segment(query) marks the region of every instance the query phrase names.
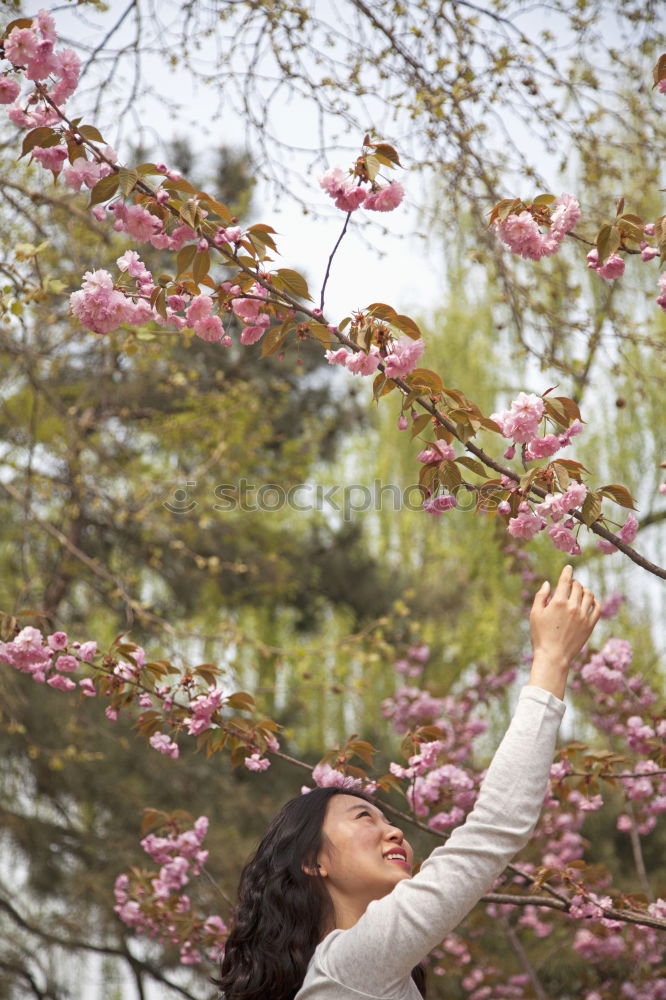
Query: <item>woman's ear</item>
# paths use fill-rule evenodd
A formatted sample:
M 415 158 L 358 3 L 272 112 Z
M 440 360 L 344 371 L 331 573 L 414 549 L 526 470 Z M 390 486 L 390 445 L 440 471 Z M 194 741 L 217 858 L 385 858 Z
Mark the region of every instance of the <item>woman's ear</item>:
M 302 869 L 304 873 L 310 876 L 327 877 L 327 872 L 326 867 L 317 862 L 314 866 L 310 865 L 303 865 Z

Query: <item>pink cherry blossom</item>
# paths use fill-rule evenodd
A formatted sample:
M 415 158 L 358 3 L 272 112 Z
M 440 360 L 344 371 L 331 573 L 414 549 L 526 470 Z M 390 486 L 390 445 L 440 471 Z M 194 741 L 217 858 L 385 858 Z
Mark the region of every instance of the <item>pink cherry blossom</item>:
M 247 296 L 241 296 L 233 298 L 232 303 L 232 308 L 235 314 L 246 323 L 256 325 L 260 316 L 264 303 L 263 301 L 268 297 L 268 291 L 261 285 L 255 282 Z
M 75 191 L 79 191 L 83 185 L 92 188 L 108 169 L 95 161 L 89 161 L 82 157 L 77 157 L 71 166 L 66 168 L 63 172 L 63 178 L 66 185 Z
M 20 85 L 14 80 L 6 76 L 0 76 L 0 104 L 10 104 L 16 100 L 20 92 Z
M 643 242 L 641 246 L 641 250 L 640 255 L 642 261 L 647 262 L 653 259 L 659 255 L 659 249 L 649 246 L 647 243 Z
M 566 446 L 570 443 L 571 438 L 581 433 L 583 429 L 583 425 L 580 420 L 576 419 L 572 423 L 566 430 L 559 435 L 560 443 L 562 447 Z
M 382 360 L 378 348 L 372 345 L 368 354 L 364 351 L 350 352 L 347 354 L 346 365 L 347 370 L 353 374 L 368 375 L 372 374 L 376 371 L 381 360 Z
M 340 168 L 336 167 L 328 170 L 320 180 L 320 185 L 334 201 L 336 206 L 346 212 L 352 212 L 365 202 L 368 193 L 363 188 L 355 184 L 353 179 Z
M 0 642 L 0 662 L 4 662 L 22 672 L 31 674 L 33 678 L 43 683 L 46 673 L 50 669 L 53 652 L 51 648 L 42 645 L 42 636 L 38 629 L 31 626 L 25 626 L 13 640 L 7 643 Z
M 42 39 L 38 42 L 37 49 L 35 54 L 28 63 L 25 75 L 27 79 L 35 81 L 41 81 L 57 70 L 58 66 L 58 62 L 53 51 L 54 44 L 52 40 L 48 39 Z
M 563 193 L 554 204 L 551 214 L 550 235 L 561 242 L 565 235 L 573 230 L 581 217 L 581 210 L 578 201 L 570 194 Z
M 536 514 L 527 512 L 519 512 L 517 516 L 510 518 L 507 527 L 508 532 L 514 537 L 529 540 L 545 527 L 545 522 L 542 517 Z
M 497 423 L 503 436 L 514 439 L 515 443 L 529 443 L 537 437 L 539 424 L 543 416 L 545 408 L 543 400 L 537 395 L 520 392 L 511 405 L 509 410 L 491 414 L 491 419 Z
M 208 318 L 212 313 L 214 303 L 212 297 L 206 294 L 202 294 L 194 297 L 186 312 L 187 323 L 193 327 L 204 319 Z
M 79 681 L 79 686 L 83 695 L 87 697 L 96 697 L 96 689 L 94 683 L 91 678 L 84 678 Z
M 266 331 L 270 324 L 270 317 L 264 313 L 258 316 L 254 325 L 246 326 L 243 330 L 240 337 L 240 343 L 244 345 L 249 345 L 259 341 Z
M 595 270 L 602 277 L 608 280 L 613 280 L 623 275 L 625 268 L 625 263 L 623 258 L 616 253 L 612 253 L 603 264 L 600 264 L 598 251 L 594 249 L 587 254 L 588 268 Z
M 14 66 L 25 67 L 37 54 L 40 41 L 39 37 L 33 28 L 26 28 L 14 27 L 4 42 L 4 55 Z
M 343 347 L 342 347 L 334 351 L 330 350 L 325 351 L 325 357 L 329 364 L 340 365 L 346 367 L 346 360 L 349 352 Z
M 34 147 L 31 152 L 32 157 L 45 169 L 51 170 L 55 173 L 59 173 L 67 157 L 67 147 L 61 145 L 46 148 L 38 147 Z
M 77 685 L 73 680 L 60 674 L 54 674 L 46 679 L 47 685 L 59 690 L 66 692 L 75 689 Z
M 604 599 L 601 605 L 601 618 L 608 619 L 613 617 L 618 613 L 619 609 L 624 601 L 624 595 L 619 592 L 614 592 Z
M 404 197 L 404 190 L 400 182 L 392 181 L 386 187 L 380 188 L 377 192 L 369 194 L 364 201 L 364 208 L 377 211 L 390 211 L 396 208 L 402 201 Z
M 544 240 L 537 224 L 529 212 L 524 211 L 517 214 L 511 214 L 504 221 L 495 223 L 495 228 L 501 240 L 508 246 L 510 250 L 523 258 L 538 261 L 545 255 Z
M 529 460 L 549 457 L 557 452 L 562 446 L 559 436 L 550 433 L 542 437 L 530 441 L 525 450 L 525 458 Z
M 60 631 L 52 634 L 47 637 L 47 643 L 51 649 L 56 650 L 64 649 L 68 644 L 68 635 L 64 632 Z
M 116 223 L 114 228 L 120 229 L 139 242 L 146 242 L 157 232 L 161 230 L 163 224 L 160 220 L 141 205 L 131 205 L 127 209 L 123 219 L 117 219 Z
M 247 769 L 254 772 L 259 772 L 267 770 L 270 766 L 270 762 L 267 758 L 263 758 L 260 753 L 256 752 L 245 758 L 244 764 Z
M 179 758 L 179 749 L 177 744 L 169 739 L 166 734 L 156 733 L 150 737 L 149 742 L 152 747 L 161 753 L 175 759 Z
M 553 524 L 546 530 L 556 548 L 573 555 L 579 555 L 581 550 L 576 538 L 570 528 L 565 525 L 559 524 Z
M 312 773 L 312 778 L 318 787 L 337 787 L 355 789 L 360 789 L 364 786 L 361 779 L 345 775 L 340 771 L 331 767 L 329 764 L 321 762 L 314 767 Z
M 455 449 L 450 445 L 439 439 L 417 454 L 417 460 L 424 463 L 440 462 L 444 460 L 453 461 L 456 456 Z
M 209 342 L 216 342 L 221 341 L 225 333 L 223 325 L 219 316 L 215 315 L 211 315 L 201 319 L 194 324 L 194 330 L 196 335 L 202 339 Z
M 448 494 L 441 494 L 435 497 L 427 498 L 423 503 L 423 510 L 428 513 L 436 516 L 441 514 L 456 507 L 457 502 L 455 496 Z
M 150 276 L 150 273 L 136 251 L 128 250 L 117 259 L 116 263 L 120 271 L 129 273 L 127 274 L 138 279 L 143 278 L 147 275 Z
M 408 428 L 408 422 L 407 417 L 403 414 L 401 414 L 398 419 L 397 424 L 398 430 L 402 431 Z
M 86 328 L 96 333 L 103 334 L 116 329 L 124 322 L 132 322 L 134 315 L 134 303 L 121 292 L 114 289 L 111 274 L 101 269 L 96 271 L 84 273 L 82 290 L 70 294 L 70 307 L 72 312 Z
M 624 524 L 618 532 L 618 537 L 626 544 L 631 544 L 635 539 L 638 529 L 638 522 L 633 514 L 629 513 Z
M 57 658 L 54 665 L 56 670 L 60 672 L 67 673 L 75 672 L 78 668 L 78 663 L 75 657 L 71 655 L 65 655 Z
M 425 345 L 422 339 L 413 340 L 409 337 L 405 336 L 391 344 L 390 352 L 384 360 L 384 371 L 388 378 L 396 378 L 410 373 L 416 366 L 425 349 Z

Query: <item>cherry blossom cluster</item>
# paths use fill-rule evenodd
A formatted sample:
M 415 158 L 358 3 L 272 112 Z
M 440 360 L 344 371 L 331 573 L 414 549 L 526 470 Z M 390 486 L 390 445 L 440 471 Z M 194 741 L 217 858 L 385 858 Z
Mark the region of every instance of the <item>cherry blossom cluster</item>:
M 183 891 L 191 878 L 199 876 L 209 852 L 201 847 L 208 828 L 208 818 L 202 815 L 195 822 L 192 828 L 182 831 L 174 824 L 172 830 L 165 837 L 150 833 L 140 842 L 143 849 L 160 868 L 158 872 L 123 874 L 116 879 L 114 891 L 116 901 L 114 909 L 121 920 L 139 934 L 144 934 L 163 942 L 179 946 L 181 963 L 187 965 L 201 964 L 205 957 L 211 961 L 218 961 L 223 952 L 227 929 L 222 919 L 216 915 L 205 917 L 195 914 L 189 896 Z
M 374 211 L 387 212 L 392 210 L 400 205 L 404 197 L 404 190 L 400 182 L 392 181 L 382 187 L 373 181 L 368 189 L 362 186 L 362 178 L 344 170 L 339 167 L 334 167 L 325 172 L 320 181 L 320 186 L 334 201 L 336 207 L 348 213 L 352 212 L 362 206 L 366 209 Z
M 17 25 L 8 33 L 6 49 L 15 68 L 37 82 L 37 91 L 27 98 L 29 106 L 38 108 L 45 137 L 29 134 L 23 149 L 73 190 L 90 189 L 93 215 L 137 243 L 178 254 L 176 277 L 154 277 L 136 250 L 129 249 L 117 259 L 118 279 L 103 269 L 85 272 L 81 288 L 70 295 L 71 312 L 85 328 L 102 335 L 123 327 L 134 328 L 153 323 L 176 332 L 188 328 L 203 340 L 229 348 L 233 341 L 224 323 L 225 314 L 241 321 L 240 344 L 255 344 L 271 331 L 265 353 L 277 351 L 292 330 L 297 338 L 340 339 L 348 318 L 338 326 L 326 323 L 321 310 L 303 308 L 304 321 L 297 322 L 295 296 L 307 296 L 307 284 L 299 274 L 283 269 L 272 275 L 261 270 L 262 252 L 258 247 L 275 249 L 269 225 L 241 229 L 225 208 L 163 164 L 145 164 L 133 171 L 118 165 L 117 156 L 94 127 L 68 123 L 48 102 L 61 95 L 64 77 L 70 93 L 76 85 L 73 53 L 62 57 L 54 70 L 51 58 L 55 37 L 51 15 L 40 14 L 28 28 Z M 345 347 L 326 351 L 327 360 L 358 375 L 410 380 L 425 349 L 415 322 L 378 303 L 351 319 L 351 338 Z M 476 408 L 472 432 L 480 426 L 499 431 L 512 442 L 504 457 L 511 459 L 520 444 L 523 462 L 552 457 L 582 429 L 581 420 L 569 418 L 565 427 L 560 412 L 542 397 L 521 393 L 506 412 L 493 414 L 494 427 Z M 499 513 L 507 516 L 509 533 L 526 540 L 545 529 L 556 547 L 571 554 L 580 553 L 576 524 L 587 489 L 579 482 L 551 494 L 536 508 L 513 482 L 509 476 L 500 480 L 509 497 L 499 502 Z M 580 206 L 570 194 L 540 197 L 530 206 L 510 201 L 492 222 L 516 251 L 536 258 L 555 252 L 580 217 Z M 381 211 L 397 206 L 402 197 L 402 187 L 395 182 L 380 188 L 376 178 L 380 165 L 399 166 L 397 152 L 388 144 L 365 137 L 363 151 L 347 175 L 338 168 L 326 173 L 322 185 L 346 211 L 361 205 Z M 474 491 L 478 484 L 461 483 L 459 465 L 450 445 L 438 440 L 421 452 L 418 459 L 425 463 L 423 510 L 437 516 L 456 508 L 458 484 Z M 213 249 L 219 252 L 223 266 L 241 267 L 232 279 L 216 283 L 208 274 Z M 630 517 L 618 536 L 625 544 L 635 537 L 636 520 Z M 250 272 L 241 262 L 240 251 L 253 254 L 258 266 Z M 426 385 L 442 383 L 436 373 L 420 370 Z M 556 433 L 538 431 L 543 420 L 561 424 Z M 55 90 L 39 82 L 48 68 Z M 173 742 L 158 741 L 164 752 L 176 753 Z M 640 253 L 646 260 L 655 255 L 646 242 Z M 163 175 L 159 184 L 146 184 L 146 176 Z M 34 126 L 35 118 L 21 118 L 21 128 Z M 37 38 L 45 59 L 32 53 Z M 409 424 L 403 411 L 397 425 L 402 429 Z M 605 542 L 600 548 L 611 552 L 613 543 Z M 383 394 L 384 381 L 373 388 Z M 473 413 L 464 402 L 459 411 Z M 267 766 L 259 756 L 254 766 Z M 432 402 L 442 398 L 436 389 Z
M 36 83 L 49 79 L 53 83 L 47 93 L 53 104 L 63 105 L 77 88 L 80 72 L 80 60 L 71 48 L 56 49 L 57 38 L 54 18 L 45 10 L 40 10 L 30 27 L 15 26 L 4 41 L 4 57 L 11 63 L 14 70 L 21 70 L 27 79 Z M 58 121 L 57 113 L 48 108 L 37 106 L 31 96 L 23 108 L 19 102 L 22 85 L 13 77 L 6 73 L 0 77 L 0 103 L 8 105 L 8 117 L 16 125 L 25 129 L 51 125 Z M 66 148 L 63 155 L 57 154 L 61 166 L 67 154 Z
M 457 978 L 466 1000 L 527 1000 L 532 996 L 529 976 L 525 973 L 506 976 L 506 972 L 494 964 L 487 954 L 480 953 L 475 938 L 479 936 L 465 927 L 465 934 L 458 932 L 449 934 L 439 946 L 429 955 L 432 972 L 436 977 Z M 488 911 L 493 911 L 493 920 L 497 919 L 497 908 L 489 906 Z
M 417 739 L 413 752 L 407 754 L 407 767 L 392 761 L 389 770 L 392 775 L 407 782 L 406 795 L 411 809 L 416 816 L 426 820 L 431 828 L 444 832 L 461 823 L 474 804 L 482 775 L 460 766 L 470 759 L 475 739 L 487 729 L 487 722 L 477 714 L 480 706 L 502 695 L 515 676 L 514 669 L 499 675 L 478 674 L 460 694 L 436 698 L 423 688 L 399 686 L 394 695 L 382 702 L 382 713 L 390 720 L 398 733 L 404 733 L 416 726 L 435 726 L 439 732 L 438 739 Z M 429 648 L 422 644 L 408 648 L 406 656 L 395 661 L 394 667 L 398 675 L 418 676 L 429 655 Z
M 223 711 L 234 704 L 234 695 L 211 683 L 204 691 L 188 672 L 171 685 L 155 683 L 143 647 L 133 643 L 122 643 L 112 652 L 102 655 L 95 641 L 79 642 L 70 640 L 65 632 L 56 632 L 46 637 L 34 626 L 25 626 L 10 642 L 0 642 L 0 661 L 30 676 L 35 681 L 65 692 L 79 691 L 82 696 L 95 697 L 99 692 L 109 700 L 104 712 L 109 722 L 117 722 L 121 712 L 136 708 L 138 726 L 147 721 L 147 711 L 166 728 L 167 732 L 151 731 L 147 738 L 150 746 L 158 752 L 173 759 L 179 759 L 180 749 L 175 737 L 182 733 L 198 737 L 219 727 L 224 721 Z M 273 731 L 263 731 L 258 743 L 249 738 L 242 761 L 250 771 L 264 771 L 271 765 L 264 751 L 278 751 L 279 742 Z M 80 677 L 82 666 L 88 671 Z
M 549 457 L 570 444 L 572 438 L 581 433 L 583 428 L 580 420 L 574 420 L 566 430 L 557 434 L 550 433 L 540 436 L 540 426 L 546 415 L 546 407 L 543 397 L 520 392 L 512 402 L 509 409 L 491 414 L 491 418 L 498 426 L 502 435 L 513 442 L 506 452 L 504 458 L 513 459 L 518 444 L 523 445 L 522 454 L 526 461 Z
M 71 691 L 77 689 L 77 683 L 71 675 L 77 672 L 81 662 L 90 663 L 97 654 L 97 643 L 90 641 L 84 643 L 70 642 L 66 633 L 59 631 L 44 637 L 38 628 L 26 626 L 10 642 L 0 642 L 0 661 L 8 664 L 23 673 L 30 675 L 34 681 L 44 684 L 61 691 Z M 94 682 L 87 676 L 77 682 L 82 694 L 86 696 L 95 696 Z
M 343 347 L 336 350 L 326 350 L 325 356 L 329 364 L 342 366 L 353 374 L 369 375 L 375 373 L 382 362 L 385 375 L 389 378 L 399 378 L 413 371 L 425 348 L 423 339 L 413 339 L 405 336 L 389 341 L 385 348 L 381 349 L 372 344 L 369 351 L 350 351 Z
M 562 194 L 559 199 L 555 200 L 549 214 L 545 204 L 530 207 L 521 204 L 516 212 L 512 212 L 503 219 L 496 219 L 493 224 L 501 240 L 515 253 L 526 259 L 537 261 L 558 251 L 566 235 L 574 229 L 581 216 L 580 204 L 572 195 Z M 540 231 L 539 223 L 547 227 L 545 233 Z
M 503 243 L 515 254 L 525 259 L 537 261 L 557 253 L 566 235 L 572 234 L 581 217 L 580 205 L 572 195 L 562 194 L 559 198 L 549 195 L 540 195 L 531 204 L 515 199 L 505 199 L 492 208 L 490 223 Z M 647 241 L 656 234 L 656 223 L 644 223 L 634 215 L 623 216 L 619 208 L 614 230 L 616 237 L 615 248 L 601 256 L 599 246 L 603 249 L 602 232 L 597 245 L 587 253 L 587 267 L 609 282 L 624 276 L 626 259 L 616 250 L 631 251 L 645 263 L 660 257 L 660 249 Z M 658 279 L 660 295 L 655 299 L 660 308 L 666 312 L 666 271 Z M 625 240 L 637 245 L 637 250 L 626 246 Z M 662 80 L 658 83 L 660 90 L 666 81 Z
M 666 740 L 666 721 L 658 693 L 641 673 L 629 672 L 633 656 L 632 648 L 626 640 L 611 637 L 599 651 L 591 655 L 573 684 L 573 690 L 588 694 L 591 704 L 591 720 L 597 729 L 606 734 L 620 753 L 626 753 L 634 758 L 630 771 L 639 776 L 623 780 L 623 787 L 633 815 L 621 813 L 617 824 L 619 829 L 629 833 L 634 823 L 639 834 L 644 835 L 655 829 L 657 815 L 666 812 L 666 776 L 660 774 L 656 759 Z

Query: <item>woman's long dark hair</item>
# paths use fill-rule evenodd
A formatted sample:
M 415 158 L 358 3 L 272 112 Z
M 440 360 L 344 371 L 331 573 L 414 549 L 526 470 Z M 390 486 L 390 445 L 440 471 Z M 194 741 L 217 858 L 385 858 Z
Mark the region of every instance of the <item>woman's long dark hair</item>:
M 335 794 L 350 794 L 367 800 L 367 795 L 343 788 L 318 788 L 288 801 L 271 823 L 256 852 L 243 869 L 238 892 L 238 901 L 221 966 L 220 978 L 213 982 L 221 988 L 223 1000 L 292 1000 L 302 985 L 309 962 L 326 928 L 332 925 L 334 915 L 332 901 L 316 866 L 323 839 L 322 829 L 329 801 Z M 425 973 L 418 965 L 412 975 L 424 997 Z

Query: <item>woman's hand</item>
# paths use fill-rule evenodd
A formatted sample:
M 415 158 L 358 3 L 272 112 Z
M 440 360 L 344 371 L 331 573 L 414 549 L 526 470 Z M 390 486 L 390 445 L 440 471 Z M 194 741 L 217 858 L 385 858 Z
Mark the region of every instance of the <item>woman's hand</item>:
M 560 575 L 555 591 L 551 596 L 549 583 L 545 582 L 535 596 L 530 615 L 530 624 L 534 657 L 529 683 L 550 691 L 561 699 L 564 694 L 568 672 L 571 662 L 587 641 L 600 616 L 601 608 L 593 593 L 573 579 L 573 570 L 571 566 L 565 566 Z

